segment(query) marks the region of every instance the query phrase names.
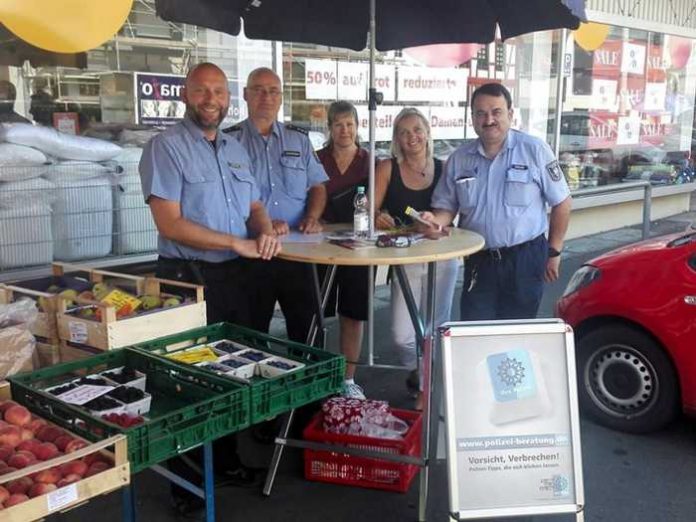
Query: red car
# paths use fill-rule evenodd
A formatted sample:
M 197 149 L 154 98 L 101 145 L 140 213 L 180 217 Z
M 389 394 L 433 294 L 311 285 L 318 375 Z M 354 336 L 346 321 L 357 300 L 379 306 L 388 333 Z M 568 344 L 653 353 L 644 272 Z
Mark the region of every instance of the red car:
M 579 268 L 570 280 L 562 297 L 556 305 L 556 313 L 574 328 L 580 405 L 584 412 L 605 426 L 627 432 L 642 433 L 657 430 L 673 420 L 680 408 L 688 414 L 696 415 L 696 231 L 688 231 L 632 244 L 597 257 Z

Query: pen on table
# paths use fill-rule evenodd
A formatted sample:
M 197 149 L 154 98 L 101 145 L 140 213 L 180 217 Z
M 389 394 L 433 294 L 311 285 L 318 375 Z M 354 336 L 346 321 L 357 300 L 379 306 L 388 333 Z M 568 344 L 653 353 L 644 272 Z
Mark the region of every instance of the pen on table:
M 441 231 L 442 229 L 441 225 L 426 220 L 421 217 L 420 213 L 408 205 L 405 210 L 405 214 L 415 220 L 427 226 L 436 226 L 436 231 Z

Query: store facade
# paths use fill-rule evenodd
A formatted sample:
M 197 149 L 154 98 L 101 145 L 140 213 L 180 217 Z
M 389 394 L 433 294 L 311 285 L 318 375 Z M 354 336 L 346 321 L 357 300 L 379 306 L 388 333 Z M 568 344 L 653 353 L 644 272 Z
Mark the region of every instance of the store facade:
M 587 4 L 589 20 L 603 24 L 583 33 L 556 30 L 531 34 L 487 45 L 468 44 L 383 52 L 377 55 L 376 84 L 385 101 L 378 107 L 376 135 L 378 156 L 387 157 L 394 116 L 405 106 L 416 106 L 431 122 L 436 155 L 444 159 L 465 140 L 474 138 L 469 103 L 474 88 L 488 81 L 501 81 L 511 90 L 515 109 L 515 127 L 544 139 L 557 153 L 576 199 L 569 237 L 576 237 L 641 221 L 642 190 L 583 196 L 587 189 L 645 180 L 652 184 L 652 219 L 687 210 L 691 191 L 696 187 L 693 163 L 694 102 L 696 98 L 696 20 L 691 19 L 696 1 L 672 0 L 667 7 L 658 2 L 589 0 Z M 352 101 L 358 108 L 361 138 L 367 140 L 368 53 L 313 45 L 249 40 L 191 26 L 164 22 L 154 15 L 154 1 L 137 0 L 126 23 L 116 36 L 100 47 L 74 57 L 74 67 L 49 65 L 38 56 L 19 65 L 16 56 L 11 65 L 0 65 L 0 78 L 12 83 L 16 91 L 14 112 L 38 123 L 111 141 L 127 148 L 110 183 L 114 203 L 111 208 L 85 208 L 85 220 L 94 212 L 113 212 L 110 227 L 93 233 L 100 237 L 111 234 L 110 245 L 97 252 L 77 249 L 71 260 L 102 258 L 136 258 L 153 255 L 155 229 L 138 191 L 137 166 L 138 150 L 151 135 L 181 118 L 185 109 L 179 98 L 185 72 L 191 64 L 206 60 L 220 65 L 229 77 L 231 97 L 226 126 L 246 117 L 243 88 L 248 72 L 261 65 L 277 70 L 285 85 L 281 119 L 307 127 L 315 147 L 323 145 L 328 103 L 339 98 Z M 0 273 L 38 264 L 29 254 L 38 246 L 26 244 L 12 259 L 0 259 Z M 10 229 L 12 237 L 44 237 L 34 231 L 7 225 L 15 216 L 1 197 L 0 225 Z M 0 195 L 7 186 L 0 173 Z M 50 220 L 59 219 L 54 209 Z M 64 206 L 70 208 L 69 193 Z

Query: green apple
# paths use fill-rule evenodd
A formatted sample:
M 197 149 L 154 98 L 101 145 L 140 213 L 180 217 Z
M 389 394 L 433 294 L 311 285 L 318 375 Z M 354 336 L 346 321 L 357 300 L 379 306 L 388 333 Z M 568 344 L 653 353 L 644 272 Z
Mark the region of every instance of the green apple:
M 177 297 L 168 297 L 162 304 L 163 308 L 168 308 L 178 306 L 181 304 L 181 300 Z
M 163 303 L 162 299 L 158 296 L 154 295 L 144 295 L 139 297 L 141 302 L 141 306 L 143 310 L 149 310 L 161 307 Z

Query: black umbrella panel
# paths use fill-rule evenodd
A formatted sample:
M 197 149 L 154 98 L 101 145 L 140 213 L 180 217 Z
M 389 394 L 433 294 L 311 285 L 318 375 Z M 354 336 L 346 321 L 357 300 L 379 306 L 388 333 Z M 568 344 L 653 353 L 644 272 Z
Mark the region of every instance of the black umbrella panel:
M 583 0 L 376 0 L 375 48 L 382 51 L 439 43 L 489 43 L 495 39 L 496 25 L 500 27 L 501 38 L 506 39 L 525 33 L 560 28 L 576 29 L 585 17 Z M 157 14 L 165 20 L 196 25 L 236 35 L 240 32 L 243 17 L 245 34 L 248 38 L 329 45 L 359 50 L 366 48 L 370 17 L 370 0 L 331 1 L 325 0 L 156 0 Z

